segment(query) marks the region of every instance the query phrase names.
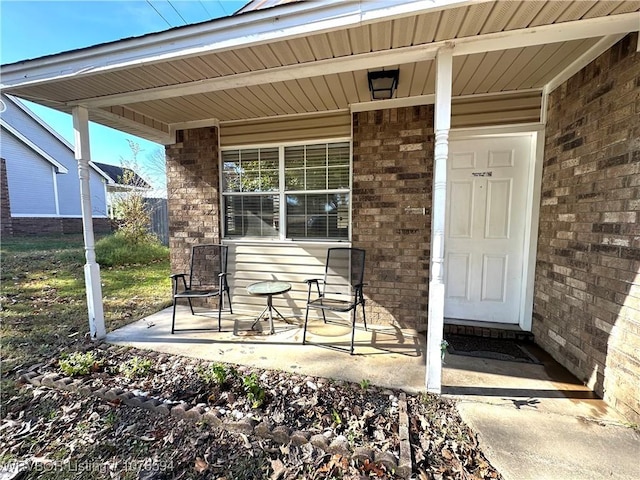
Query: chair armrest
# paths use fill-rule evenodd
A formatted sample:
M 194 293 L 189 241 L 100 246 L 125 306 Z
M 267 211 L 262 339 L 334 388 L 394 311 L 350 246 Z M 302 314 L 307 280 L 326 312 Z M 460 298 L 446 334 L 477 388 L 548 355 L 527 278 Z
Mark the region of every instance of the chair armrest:
M 226 272 L 221 272 L 223 273 L 219 273 L 218 276 L 221 277 L 225 277 L 230 275 Z
M 181 277 L 183 278 L 187 276 L 187 274 L 185 273 L 181 273 L 177 274 L 171 274 L 170 277 L 172 279 L 176 279 Z
M 315 278 L 313 279 L 306 279 L 303 281 L 309 285 L 313 283 L 314 283 L 318 284 L 324 280 Z

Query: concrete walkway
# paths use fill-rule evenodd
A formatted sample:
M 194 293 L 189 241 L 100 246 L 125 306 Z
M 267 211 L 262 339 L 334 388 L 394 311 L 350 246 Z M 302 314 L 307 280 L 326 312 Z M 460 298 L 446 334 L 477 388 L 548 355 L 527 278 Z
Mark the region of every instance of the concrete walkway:
M 640 479 L 640 434 L 627 426 L 624 420 L 545 353 L 534 347 L 532 352 L 541 364 L 511 362 L 453 355 L 446 356 L 443 372 L 443 394 L 458 399 L 460 415 L 478 434 L 482 448 L 489 460 L 507 480 L 535 480 Z M 375 327 L 371 332 L 357 331 L 355 356 L 335 349 L 348 346 L 350 329 L 314 322 L 306 338 L 320 345 L 301 345 L 302 330 L 297 319 L 290 319 L 290 323 L 275 322 L 276 334 L 268 335 L 266 322 L 261 322 L 255 332 L 250 329 L 254 319 L 251 315 L 223 315 L 223 332 L 202 329 L 209 328 L 217 322 L 215 315 L 203 314 L 193 317 L 186 307 L 178 307 L 177 328 L 191 329 L 170 334 L 171 308 L 108 334 L 107 342 L 205 359 L 357 382 L 366 379 L 375 385 L 415 392 L 423 391 L 425 383 L 425 348 L 423 335 L 394 327 Z
M 462 418 L 478 434 L 481 446 L 492 465 L 508 480 L 590 480 L 613 479 L 628 480 L 640 478 L 640 434 L 627 426 L 625 420 L 598 398 L 544 352 L 538 349 L 533 349 L 541 365 L 457 356 L 447 356 L 443 376 L 443 393 L 459 400 L 458 408 Z

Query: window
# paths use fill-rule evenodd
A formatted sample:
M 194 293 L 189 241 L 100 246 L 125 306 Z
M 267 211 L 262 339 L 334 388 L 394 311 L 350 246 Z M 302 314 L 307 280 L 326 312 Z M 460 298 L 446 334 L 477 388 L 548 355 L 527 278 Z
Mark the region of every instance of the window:
M 344 142 L 257 148 L 222 150 L 223 174 L 223 203 L 225 236 L 230 237 L 258 237 L 282 239 L 326 239 L 345 240 L 349 238 L 350 181 L 350 142 Z

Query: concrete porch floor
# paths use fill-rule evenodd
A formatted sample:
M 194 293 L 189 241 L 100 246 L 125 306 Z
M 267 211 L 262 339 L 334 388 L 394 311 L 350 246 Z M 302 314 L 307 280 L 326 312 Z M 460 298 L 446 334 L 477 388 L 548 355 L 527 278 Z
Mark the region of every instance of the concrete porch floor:
M 209 361 L 217 361 L 315 376 L 339 379 L 357 383 L 364 379 L 370 380 L 372 384 L 414 392 L 424 391 L 425 379 L 425 345 L 418 333 L 388 326 L 371 326 L 370 331 L 356 329 L 354 356 L 348 353 L 351 329 L 347 327 L 310 320 L 306 340 L 317 344 L 302 345 L 302 331 L 300 318 L 286 318 L 290 323 L 274 318 L 275 334 L 269 334 L 268 321 L 260 321 L 252 331 L 255 314 L 231 314 L 222 312 L 222 332 L 217 332 L 217 313 L 196 311 L 197 316 L 192 316 L 187 306 L 177 306 L 176 333 L 170 335 L 172 309 L 168 308 L 108 334 L 107 342 L 198 358 Z M 342 351 L 335 348 L 348 349 Z
M 543 351 L 533 346 L 532 351 L 541 364 L 520 363 L 447 354 L 443 368 L 443 395 L 457 399 L 460 415 L 478 434 L 482 448 L 489 460 L 506 479 L 563 479 L 640 478 L 640 436 L 637 431 L 627 427 L 624 419 Z M 356 330 L 355 355 L 318 345 L 349 348 L 350 328 L 310 320 L 307 339 L 315 344 L 302 346 L 302 329 L 298 318 L 287 323 L 274 319 L 275 334 L 268 334 L 268 322 L 262 321 L 251 331 L 254 315 L 222 313 L 222 332 L 217 332 L 217 314 L 205 312 L 192 316 L 188 308 L 179 306 L 176 321 L 176 334 L 170 335 L 171 307 L 108 334 L 107 342 L 191 357 L 356 382 L 367 379 L 374 385 L 417 393 L 425 390 L 425 335 L 391 326 L 372 326 L 369 332 Z

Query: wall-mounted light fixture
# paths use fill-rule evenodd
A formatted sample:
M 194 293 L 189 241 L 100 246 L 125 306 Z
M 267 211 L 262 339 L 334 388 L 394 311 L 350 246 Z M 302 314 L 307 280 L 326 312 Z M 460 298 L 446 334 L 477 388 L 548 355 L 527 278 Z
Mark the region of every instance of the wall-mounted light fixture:
M 399 75 L 399 69 L 394 70 L 376 71 L 368 71 L 368 82 L 372 100 L 383 100 L 392 98 L 397 87 Z

